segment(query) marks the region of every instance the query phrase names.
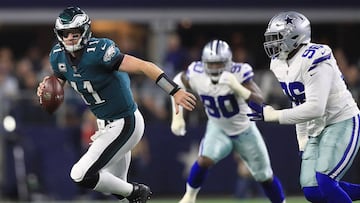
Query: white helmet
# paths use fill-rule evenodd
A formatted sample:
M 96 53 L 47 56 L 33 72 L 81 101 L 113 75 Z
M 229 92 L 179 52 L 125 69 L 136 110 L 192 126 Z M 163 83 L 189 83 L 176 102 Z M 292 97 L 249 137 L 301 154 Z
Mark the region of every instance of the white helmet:
M 310 21 L 302 14 L 292 11 L 287 12 L 283 12 L 276 15 L 271 19 L 266 30 L 264 35 L 265 37 L 264 47 L 265 51 L 270 58 L 274 57 L 278 57 L 281 59 L 286 59 L 289 53 L 295 49 L 299 47 L 299 45 L 309 43 L 311 39 L 311 32 Z
M 91 32 L 90 27 L 91 22 L 89 16 L 83 11 L 78 7 L 68 7 L 61 12 L 56 20 L 55 25 L 54 31 L 56 35 L 58 40 L 64 48 L 68 51 L 72 52 L 77 51 L 83 48 L 88 42 L 91 36 Z M 77 44 L 69 46 L 64 43 L 63 39 L 63 35 L 65 31 L 71 29 L 79 29 L 81 33 L 80 39 L 79 40 Z
M 225 41 L 219 40 L 212 40 L 205 45 L 202 51 L 202 61 L 204 65 L 204 69 L 206 73 L 210 76 L 211 80 L 216 83 L 219 79 L 222 72 L 226 70 L 230 70 L 231 69 L 232 61 L 232 52 L 229 46 Z M 208 63 L 223 63 L 223 66 L 216 68 L 210 68 Z

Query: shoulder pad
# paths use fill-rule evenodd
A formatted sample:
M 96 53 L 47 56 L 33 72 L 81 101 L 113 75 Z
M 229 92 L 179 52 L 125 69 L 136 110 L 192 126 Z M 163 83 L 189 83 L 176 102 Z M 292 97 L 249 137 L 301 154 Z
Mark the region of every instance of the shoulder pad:
M 233 65 L 230 72 L 232 72 L 238 79 L 241 83 L 245 82 L 253 78 L 254 76 L 253 68 L 252 68 L 250 64 L 246 63 L 233 63 Z
M 107 38 L 91 38 L 91 39 L 88 43 L 86 50 L 87 54 L 89 54 L 94 57 L 91 59 L 98 61 L 104 61 L 102 62 L 108 63 L 112 60 L 114 56 L 118 55 L 120 51 L 119 50 L 115 43 L 111 40 Z
M 302 53 L 301 57 L 303 57 L 306 61 L 305 63 L 308 70 L 309 71 L 313 69 L 319 64 L 323 62 L 328 61 L 332 56 L 332 51 L 330 47 L 326 45 L 320 44 L 309 44 L 306 48 L 306 50 Z
M 186 75 L 188 78 L 196 74 L 200 74 L 204 73 L 203 63 L 200 61 L 194 61 L 196 62 L 192 62 L 188 67 L 186 73 Z
M 113 44 L 115 43 L 111 40 L 106 38 L 91 38 L 88 43 L 88 44 L 87 48 L 95 48 L 100 50 L 105 51 L 107 47 L 111 44 Z
M 53 60 L 57 60 L 56 59 L 59 54 L 60 53 L 64 51 L 63 47 L 58 43 L 54 45 L 51 50 L 49 54 L 49 58 L 50 62 L 55 61 Z

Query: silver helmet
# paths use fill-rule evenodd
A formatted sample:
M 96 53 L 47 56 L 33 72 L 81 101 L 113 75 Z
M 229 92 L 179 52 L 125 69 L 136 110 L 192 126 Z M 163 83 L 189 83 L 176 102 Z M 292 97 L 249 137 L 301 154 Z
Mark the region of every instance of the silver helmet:
M 201 58 L 204 65 L 204 69 L 205 71 L 210 77 L 213 82 L 218 82 L 219 79 L 222 72 L 226 70 L 230 70 L 231 69 L 232 61 L 232 52 L 227 42 L 220 40 L 212 40 L 205 45 L 202 51 L 202 58 Z
M 82 10 L 78 7 L 68 7 L 61 12 L 56 20 L 55 25 L 54 31 L 56 35 L 58 40 L 64 48 L 68 51 L 73 52 L 82 49 L 88 42 L 91 36 L 91 32 L 90 28 L 91 22 L 89 16 Z M 74 29 L 78 29 L 81 33 L 80 39 L 79 39 L 77 44 L 69 46 L 65 44 L 63 40 L 64 34 L 66 34 L 67 30 L 71 30 Z
M 274 57 L 278 57 L 282 59 L 286 59 L 289 53 L 295 49 L 299 47 L 299 45 L 309 43 L 311 39 L 311 31 L 310 22 L 303 14 L 292 11 L 287 12 L 283 12 L 276 15 L 271 19 L 266 30 L 264 35 L 265 37 L 264 48 L 266 53 L 270 58 Z

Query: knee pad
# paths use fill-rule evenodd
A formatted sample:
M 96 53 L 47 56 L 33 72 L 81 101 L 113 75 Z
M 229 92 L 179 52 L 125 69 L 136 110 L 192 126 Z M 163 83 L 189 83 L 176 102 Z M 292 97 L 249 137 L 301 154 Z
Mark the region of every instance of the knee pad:
M 71 171 L 70 175 L 73 181 L 78 185 L 82 187 L 93 189 L 94 189 L 97 184 L 99 180 L 99 174 L 97 171 L 95 174 L 91 174 L 87 173 L 87 171 L 77 165 L 74 165 Z
M 75 164 L 72 168 L 70 174 L 70 176 L 74 182 L 80 182 L 82 180 L 86 173 L 86 170 L 81 167 L 77 164 Z
M 304 195 L 306 199 L 310 202 L 321 203 L 325 203 L 327 202 L 325 198 L 322 194 L 318 186 L 313 186 L 315 187 L 304 187 L 303 190 Z

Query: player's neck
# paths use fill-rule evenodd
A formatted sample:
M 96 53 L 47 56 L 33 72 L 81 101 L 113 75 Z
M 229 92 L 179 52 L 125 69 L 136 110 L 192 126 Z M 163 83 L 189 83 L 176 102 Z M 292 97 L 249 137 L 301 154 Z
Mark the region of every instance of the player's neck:
M 294 57 L 296 54 L 305 44 L 301 44 L 300 46 L 292 51 L 288 54 L 287 60 L 291 60 L 293 56 Z
M 68 52 L 71 57 L 73 58 L 77 58 L 81 55 L 82 51 L 80 50 L 73 52 Z

